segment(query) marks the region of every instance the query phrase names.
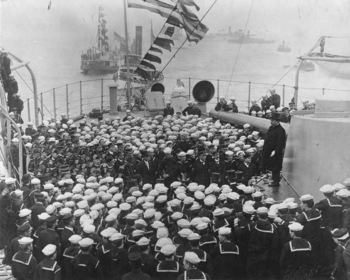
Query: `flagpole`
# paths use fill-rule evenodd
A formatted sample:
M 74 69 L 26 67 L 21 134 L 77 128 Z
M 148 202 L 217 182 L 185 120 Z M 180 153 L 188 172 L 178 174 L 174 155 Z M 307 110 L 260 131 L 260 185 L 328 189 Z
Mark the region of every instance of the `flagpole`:
M 126 53 L 126 57 L 127 75 L 127 93 L 126 91 L 127 97 L 127 106 L 129 110 L 131 108 L 131 104 L 130 87 L 130 79 L 129 60 L 129 54 L 128 37 L 127 18 L 127 0 L 124 0 L 124 10 L 125 28 L 125 35 Z

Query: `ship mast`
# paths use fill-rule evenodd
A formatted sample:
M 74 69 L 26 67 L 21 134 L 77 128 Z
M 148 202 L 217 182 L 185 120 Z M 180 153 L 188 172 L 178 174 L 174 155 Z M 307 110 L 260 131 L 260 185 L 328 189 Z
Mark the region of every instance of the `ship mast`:
M 131 103 L 130 84 L 130 78 L 129 59 L 129 54 L 128 37 L 127 18 L 127 0 L 124 0 L 124 10 L 125 28 L 125 35 L 126 53 L 126 57 L 127 75 L 127 93 L 126 91 L 127 99 L 127 106 L 129 110 L 131 107 Z
M 98 14 L 98 24 L 97 39 L 97 47 L 100 51 L 101 49 L 101 22 L 101 7 L 99 7 Z

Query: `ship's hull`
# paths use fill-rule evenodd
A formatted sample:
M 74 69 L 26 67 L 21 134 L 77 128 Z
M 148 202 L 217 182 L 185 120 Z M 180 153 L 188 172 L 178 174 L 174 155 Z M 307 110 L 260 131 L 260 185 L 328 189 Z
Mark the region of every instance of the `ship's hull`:
M 291 52 L 291 48 L 289 47 L 280 47 L 276 50 L 279 52 Z
M 267 40 L 255 38 L 247 38 L 242 40 L 241 38 L 231 38 L 227 41 L 229 41 L 229 43 L 236 43 L 241 44 L 239 43 L 248 44 L 271 44 L 275 42 L 274 40 Z
M 82 72 L 83 72 L 86 74 L 102 74 L 115 73 L 117 70 L 118 72 L 118 68 L 117 64 L 116 64 L 112 66 L 108 65 L 104 65 L 104 60 L 102 63 L 96 62 L 86 64 L 82 64 L 81 67 Z

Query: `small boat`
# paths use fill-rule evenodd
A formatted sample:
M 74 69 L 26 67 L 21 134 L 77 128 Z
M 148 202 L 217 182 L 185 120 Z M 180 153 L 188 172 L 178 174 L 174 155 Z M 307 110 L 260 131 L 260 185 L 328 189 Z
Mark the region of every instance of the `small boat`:
M 310 53 L 309 55 L 310 59 L 312 59 L 314 63 L 318 65 L 320 69 L 329 75 L 338 77 L 348 79 L 350 78 L 350 56 L 334 55 L 335 54 L 325 53 Z
M 284 40 L 281 46 L 280 44 L 277 50 L 279 52 L 291 52 L 291 48 L 289 46 L 285 45 L 285 44 Z
M 118 69 L 118 57 L 116 51 L 112 51 L 109 45 L 108 40 L 106 24 L 106 20 L 104 18 L 103 8 L 99 6 L 99 13 L 97 39 L 97 45 L 90 48 L 85 52 L 81 56 L 81 69 L 84 74 L 100 74 L 115 73 Z
M 301 70 L 306 72 L 310 72 L 315 70 L 315 66 L 313 62 L 309 61 L 303 61 L 301 66 Z

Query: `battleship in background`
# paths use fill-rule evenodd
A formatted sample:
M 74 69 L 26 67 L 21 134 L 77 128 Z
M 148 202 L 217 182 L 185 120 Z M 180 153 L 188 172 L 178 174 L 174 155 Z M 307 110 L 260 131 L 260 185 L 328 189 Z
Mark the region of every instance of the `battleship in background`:
M 247 32 L 247 34 L 244 34 L 243 30 L 240 29 L 232 33 L 233 32 L 229 32 L 229 37 L 228 41 L 229 43 L 248 44 L 271 44 L 276 42 L 273 40 L 267 40 L 260 38 L 253 38 L 255 35 L 250 34 L 250 31 Z
M 113 73 L 118 71 L 118 56 L 116 50 L 112 50 L 108 42 L 107 30 L 106 25 L 106 21 L 104 18 L 103 8 L 99 7 L 98 29 L 97 34 L 97 46 L 93 46 L 81 55 L 81 69 L 84 74 L 102 74 Z

